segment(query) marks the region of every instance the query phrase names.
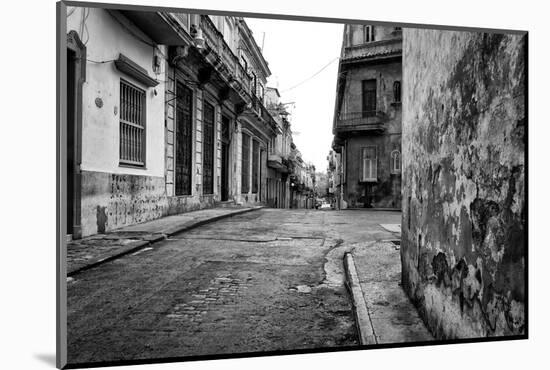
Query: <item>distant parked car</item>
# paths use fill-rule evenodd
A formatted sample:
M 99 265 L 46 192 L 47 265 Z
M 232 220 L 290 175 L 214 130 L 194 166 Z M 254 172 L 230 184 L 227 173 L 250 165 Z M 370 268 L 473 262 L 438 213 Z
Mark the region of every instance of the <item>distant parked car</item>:
M 318 198 L 315 201 L 315 209 L 319 209 L 324 202 L 322 199 Z
M 320 209 L 330 209 L 332 208 L 330 204 L 326 202 L 323 202 L 320 207 Z

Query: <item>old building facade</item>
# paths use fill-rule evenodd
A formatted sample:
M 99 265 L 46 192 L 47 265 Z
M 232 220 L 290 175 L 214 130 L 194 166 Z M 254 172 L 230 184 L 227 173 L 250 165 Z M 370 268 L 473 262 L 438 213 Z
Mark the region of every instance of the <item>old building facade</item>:
M 405 28 L 403 52 L 404 106 L 403 120 L 404 166 L 401 262 L 403 287 L 416 304 L 427 325 L 437 337 L 449 339 L 522 334 L 526 332 L 526 190 L 525 186 L 526 104 L 526 36 L 516 34 L 494 34 Z
M 166 53 L 166 48 L 158 44 L 119 12 L 93 8 L 69 8 L 67 22 L 68 69 L 67 78 L 68 153 L 67 158 L 68 187 L 67 234 L 77 237 L 106 231 L 116 226 L 139 222 L 162 216 L 167 205 L 164 190 L 164 90 L 157 77 L 161 77 L 165 68 L 164 60 L 160 56 Z
M 402 30 L 398 27 L 392 27 L 355 24 L 349 24 L 345 26 L 337 83 L 337 92 L 333 128 L 334 139 L 333 150 L 341 156 L 340 207 L 345 208 L 370 207 L 401 208 L 401 64 Z
M 266 91 L 266 106 L 277 123 L 277 135 L 273 137 L 269 147 L 267 189 L 267 203 L 270 207 L 279 208 L 290 208 L 290 183 L 288 180 L 293 167 L 290 162 L 290 158 L 292 137 L 291 125 L 288 118 L 289 114 L 285 106 L 280 100 L 280 95 L 277 88 L 268 87 Z
M 68 60 L 68 189 L 69 195 L 67 233 L 76 238 L 177 213 L 214 206 L 226 202 L 245 205 L 265 203 L 267 198 L 267 161 L 270 142 L 277 133 L 277 124 L 264 105 L 266 81 L 271 72 L 243 18 L 125 10 L 121 11 L 76 7 L 69 8 L 67 20 Z
M 290 176 L 290 208 L 303 208 L 310 209 L 314 207 L 315 187 L 315 167 L 310 163 L 308 163 L 303 160 L 301 152 L 297 148 L 296 146 L 292 141 L 291 146 L 290 162 L 292 168 L 292 172 Z
M 269 143 L 276 132 L 275 122 L 264 106 L 264 95 L 266 80 L 270 72 L 243 18 L 184 14 L 176 14 L 176 18 L 184 28 L 187 24 L 195 46 L 170 48 L 172 60 L 167 69 L 166 150 L 166 190 L 169 201 L 169 214 L 215 205 L 219 202 L 230 202 L 240 204 L 258 204 L 266 201 L 267 153 Z

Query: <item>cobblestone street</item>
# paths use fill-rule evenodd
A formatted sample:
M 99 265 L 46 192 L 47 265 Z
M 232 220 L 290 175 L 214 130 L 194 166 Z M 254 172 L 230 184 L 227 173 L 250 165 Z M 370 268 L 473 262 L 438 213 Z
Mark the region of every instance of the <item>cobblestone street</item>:
M 140 250 L 75 275 L 68 281 L 68 354 L 70 363 L 77 363 L 216 354 L 354 346 L 359 344 L 349 295 L 344 286 L 342 257 L 353 243 L 391 238 L 392 234 L 379 225 L 399 223 L 399 212 L 330 211 L 262 209 L 222 220 L 179 234 Z

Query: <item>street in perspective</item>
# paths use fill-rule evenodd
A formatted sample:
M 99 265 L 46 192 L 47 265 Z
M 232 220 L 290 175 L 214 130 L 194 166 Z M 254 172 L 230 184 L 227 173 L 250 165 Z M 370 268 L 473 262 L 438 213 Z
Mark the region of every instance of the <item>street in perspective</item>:
M 73 365 L 237 355 L 352 349 L 491 337 L 525 338 L 526 241 L 525 157 L 526 133 L 525 61 L 526 37 L 519 32 L 493 33 L 404 28 L 389 24 L 342 24 L 183 13 L 126 8 L 122 10 L 68 6 L 61 13 L 66 20 L 67 104 L 66 233 L 67 363 Z M 307 41 L 312 33 L 324 40 L 324 47 L 314 47 Z
M 345 287 L 345 273 L 342 262 L 345 253 L 356 252 L 359 258 L 356 262 L 360 283 L 369 288 L 368 293 L 360 297 L 371 311 L 373 325 L 367 329 L 375 334 L 372 343 L 389 343 L 433 340 L 400 286 L 399 252 L 394 242 L 399 236 L 380 224 L 397 224 L 401 218 L 399 212 L 327 211 L 263 208 L 227 218 L 171 236 L 159 242 L 89 270 L 73 275 L 68 281 L 69 303 L 69 351 L 71 362 L 86 363 L 100 358 L 104 361 L 307 349 L 360 345 L 354 317 L 353 302 Z

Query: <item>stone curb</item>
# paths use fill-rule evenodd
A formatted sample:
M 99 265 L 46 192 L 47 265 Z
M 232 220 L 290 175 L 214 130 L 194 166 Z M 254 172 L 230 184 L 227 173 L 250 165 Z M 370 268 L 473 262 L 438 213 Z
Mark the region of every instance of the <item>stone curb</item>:
M 157 240 L 151 242 L 146 240 L 137 240 L 123 247 L 119 248 L 115 254 L 104 257 L 99 257 L 91 259 L 84 265 L 81 265 L 67 271 L 67 277 L 72 276 L 78 273 L 92 268 L 102 264 L 113 260 L 127 254 L 134 252 L 143 248 L 153 243 Z M 159 240 L 163 240 L 163 238 Z
M 363 294 L 360 284 L 352 254 L 349 252 L 345 252 L 343 260 L 344 268 L 345 272 L 346 284 L 350 292 L 352 299 L 353 310 L 357 329 L 361 345 L 370 345 L 377 344 L 377 341 Z
M 344 208 L 346 209 L 342 209 L 342 211 L 372 211 L 376 212 L 380 211 L 391 212 L 402 212 L 402 210 L 398 208 Z
M 110 261 L 114 260 L 130 253 L 135 252 L 155 243 L 166 239 L 171 236 L 181 232 L 188 231 L 194 228 L 226 218 L 265 208 L 264 206 L 258 206 L 237 211 L 201 220 L 194 223 L 189 223 L 185 225 L 170 228 L 158 233 L 151 233 L 150 236 L 145 236 L 146 240 L 137 240 L 119 249 L 113 254 L 107 257 L 100 257 L 91 259 L 85 265 L 81 265 L 67 271 L 67 277 L 69 277 L 86 270 L 93 268 Z

